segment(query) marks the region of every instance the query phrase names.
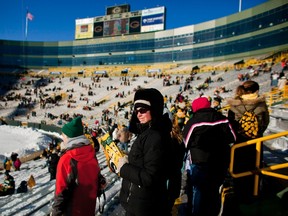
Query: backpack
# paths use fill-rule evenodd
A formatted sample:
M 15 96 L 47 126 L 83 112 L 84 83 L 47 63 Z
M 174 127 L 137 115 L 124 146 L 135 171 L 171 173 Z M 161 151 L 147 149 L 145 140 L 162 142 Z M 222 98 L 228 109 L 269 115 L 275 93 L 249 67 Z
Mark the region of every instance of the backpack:
M 33 175 L 30 175 L 30 176 L 27 182 L 27 186 L 30 188 L 33 188 L 36 184 L 36 182 Z
M 239 120 L 239 124 L 238 133 L 244 137 L 252 139 L 257 138 L 259 135 L 259 126 L 257 117 L 253 110 L 248 111 L 243 103 L 243 105 L 245 109 L 245 111 L 242 115 L 242 116 Z

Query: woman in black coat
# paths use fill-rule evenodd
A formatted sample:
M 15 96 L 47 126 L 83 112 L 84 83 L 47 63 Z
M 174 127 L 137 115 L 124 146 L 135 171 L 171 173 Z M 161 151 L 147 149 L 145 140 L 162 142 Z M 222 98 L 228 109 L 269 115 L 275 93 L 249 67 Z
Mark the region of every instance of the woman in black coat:
M 168 215 L 167 200 L 167 174 L 169 147 L 171 144 L 171 138 L 170 133 L 172 126 L 171 120 L 169 119 L 168 115 L 163 115 L 163 108 L 164 106 L 162 93 L 155 89 L 140 89 L 135 93 L 134 100 L 134 112 L 131 119 L 129 128 L 130 132 L 137 134 L 137 137 L 131 148 L 127 159 L 126 157 L 120 158 L 118 165 L 119 174 L 123 179 L 120 194 L 120 200 L 122 205 L 126 211 L 127 216 L 135 215 L 139 216 Z

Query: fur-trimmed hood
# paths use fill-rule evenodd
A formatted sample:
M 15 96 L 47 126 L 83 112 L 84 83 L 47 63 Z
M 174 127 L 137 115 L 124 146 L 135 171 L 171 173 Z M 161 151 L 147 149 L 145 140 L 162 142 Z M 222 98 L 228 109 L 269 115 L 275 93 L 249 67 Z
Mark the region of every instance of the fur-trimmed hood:
M 232 98 L 226 99 L 227 105 L 231 105 L 228 112 L 228 116 L 229 120 L 233 122 L 234 122 L 233 125 L 237 124 L 237 123 L 247 109 L 247 111 L 252 111 L 256 114 L 259 124 L 259 128 L 260 134 L 263 134 L 267 127 L 269 123 L 269 113 L 268 109 L 264 95 L 253 97 L 249 97 L 249 95 L 245 95 L 244 99 L 236 98 Z M 237 127 L 236 125 L 235 128 Z M 233 121 L 232 120 L 233 117 Z
M 227 105 L 234 106 L 238 106 L 242 104 L 247 105 L 254 105 L 252 104 L 257 105 L 259 103 L 265 102 L 266 100 L 265 96 L 263 95 L 261 95 L 256 98 L 252 99 L 242 99 L 242 100 L 239 98 L 235 99 L 237 98 L 230 98 L 226 99 Z
M 151 114 L 152 118 L 151 123 L 149 123 L 150 127 L 161 127 L 162 123 L 164 104 L 164 100 L 163 96 L 159 90 L 152 88 L 149 88 L 145 89 L 140 89 L 135 92 L 134 98 L 133 102 L 134 104 L 140 101 L 142 107 L 143 106 L 149 104 Z M 133 113 L 130 120 L 129 127 L 129 131 L 136 134 L 139 134 L 141 130 L 139 130 L 139 125 L 140 123 L 135 112 L 133 112 Z M 143 103 L 143 102 L 147 104 L 143 104 Z

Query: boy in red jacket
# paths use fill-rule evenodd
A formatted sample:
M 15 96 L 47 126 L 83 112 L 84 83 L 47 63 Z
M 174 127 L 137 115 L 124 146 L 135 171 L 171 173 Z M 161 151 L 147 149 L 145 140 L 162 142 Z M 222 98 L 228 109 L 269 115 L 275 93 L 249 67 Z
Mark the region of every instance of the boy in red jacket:
M 95 215 L 95 211 L 98 185 L 98 178 L 100 170 L 98 162 L 95 156 L 95 152 L 93 147 L 87 138 L 83 135 L 83 127 L 81 117 L 78 117 L 63 126 L 62 131 L 63 142 L 61 146 L 63 152 L 58 163 L 56 178 L 56 185 L 54 201 L 52 209 L 52 215 L 81 215 L 90 216 Z

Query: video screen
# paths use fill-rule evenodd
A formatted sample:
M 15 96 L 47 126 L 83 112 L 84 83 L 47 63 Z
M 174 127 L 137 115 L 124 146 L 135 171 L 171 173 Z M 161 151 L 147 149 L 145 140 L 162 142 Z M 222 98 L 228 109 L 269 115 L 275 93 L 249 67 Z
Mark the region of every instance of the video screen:
M 129 24 L 128 19 L 116 19 L 118 20 L 105 21 L 103 25 L 103 36 L 114 36 L 118 35 L 127 34 L 129 33 Z

